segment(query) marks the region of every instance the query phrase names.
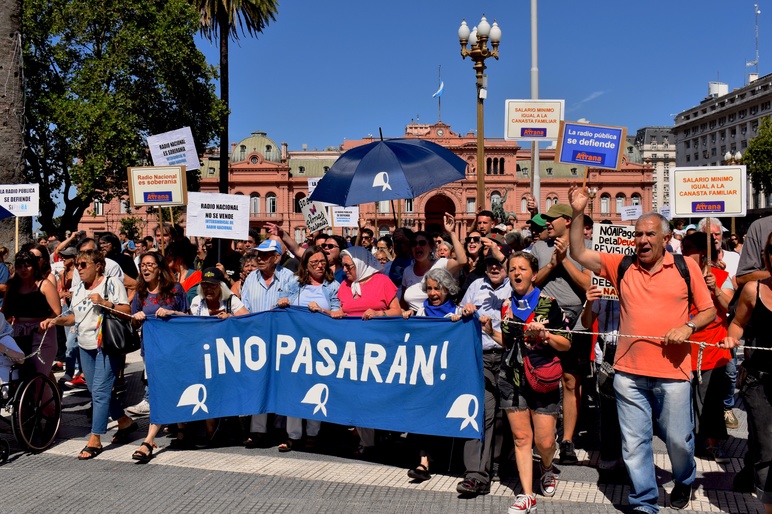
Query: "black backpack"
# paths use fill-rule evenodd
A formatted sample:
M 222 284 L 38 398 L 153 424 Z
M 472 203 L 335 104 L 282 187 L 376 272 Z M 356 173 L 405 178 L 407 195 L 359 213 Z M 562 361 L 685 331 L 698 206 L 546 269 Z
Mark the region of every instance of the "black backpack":
M 690 273 L 687 264 L 683 255 L 679 254 L 673 254 L 675 264 L 680 274 L 686 283 L 689 305 L 692 305 L 693 301 L 690 277 Z M 621 285 L 623 277 L 627 270 L 633 263 L 637 259 L 637 255 L 626 255 L 619 264 L 618 269 L 618 282 L 617 293 L 621 298 Z

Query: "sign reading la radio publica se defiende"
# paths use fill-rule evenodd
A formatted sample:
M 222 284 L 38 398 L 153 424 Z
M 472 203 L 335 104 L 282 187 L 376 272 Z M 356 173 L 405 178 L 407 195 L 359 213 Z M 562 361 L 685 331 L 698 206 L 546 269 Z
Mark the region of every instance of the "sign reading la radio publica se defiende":
M 695 167 L 677 167 L 671 170 L 670 179 L 671 203 L 671 215 L 675 217 L 704 216 L 719 215 L 727 217 L 737 217 L 746 215 L 747 202 L 747 177 L 746 166 L 741 165 L 733 166 Z
M 186 166 L 153 166 L 151 167 L 128 167 L 128 175 L 129 197 L 132 207 L 145 206 L 179 206 L 187 204 Z
M 583 123 L 567 122 L 561 122 L 559 136 L 557 140 L 556 155 L 555 160 L 560 163 L 581 165 L 596 168 L 612 169 L 616 170 L 620 168 L 623 150 L 625 143 L 627 129 L 623 127 L 592 125 Z

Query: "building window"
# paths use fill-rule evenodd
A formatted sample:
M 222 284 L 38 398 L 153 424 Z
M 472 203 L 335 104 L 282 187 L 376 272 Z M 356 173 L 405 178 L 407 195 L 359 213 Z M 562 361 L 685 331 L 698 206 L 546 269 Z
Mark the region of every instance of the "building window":
M 552 167 L 548 167 L 546 169 L 548 177 L 553 175 L 553 169 Z
M 246 157 L 246 146 L 244 145 L 240 145 L 240 156 L 239 160 L 244 160 Z
M 578 172 L 576 167 L 572 167 L 570 170 L 572 176 L 577 176 L 577 174 Z
M 266 145 L 265 148 L 265 152 L 267 156 L 272 150 L 272 145 Z
M 378 212 L 381 213 L 388 213 L 389 211 L 389 200 L 385 200 L 383 201 L 378 202 Z
M 305 228 L 299 227 L 294 230 L 295 235 L 294 239 L 296 243 L 300 244 L 304 242 L 306 237 L 306 232 Z
M 131 212 L 131 208 L 130 204 L 128 200 L 120 200 L 119 205 L 119 212 L 123 214 L 129 213 Z
M 277 199 L 275 193 L 266 193 L 266 214 L 276 214 L 277 210 Z
M 208 170 L 208 174 L 210 175 L 214 175 L 215 173 L 215 168 L 213 167 L 209 167 Z
M 294 211 L 297 215 L 302 213 L 302 209 L 300 204 L 300 200 L 304 198 L 305 198 L 305 194 L 301 193 L 297 193 L 295 196 L 294 203 Z
M 469 214 L 474 214 L 476 211 L 476 198 L 470 197 L 466 199 L 466 212 Z
M 93 209 L 95 217 L 96 216 L 102 216 L 104 213 L 104 204 L 99 200 L 94 200 L 93 205 Z
M 601 213 L 606 215 L 610 213 L 610 196 L 607 194 L 602 194 L 600 200 Z
M 303 166 L 299 166 L 298 168 L 298 172 L 301 174 L 305 173 L 305 167 Z
M 690 162 L 691 161 L 691 157 L 690 155 L 686 155 L 686 162 Z
M 620 193 L 616 195 L 615 202 L 615 212 L 620 215 L 625 204 L 625 198 L 624 194 Z
M 689 149 L 691 145 L 691 143 L 688 139 L 687 141 L 685 141 L 684 145 L 686 149 Z
M 325 174 L 329 171 L 330 167 L 328 166 L 324 166 L 323 169 L 323 171 Z
M 256 193 L 252 193 L 250 196 L 250 214 L 260 214 L 260 196 Z
M 486 174 L 489 175 L 492 173 L 492 166 L 493 160 L 492 158 L 488 158 L 486 162 Z
M 635 193 L 631 195 L 631 201 L 633 206 L 641 205 L 641 198 L 639 194 Z
M 525 197 L 524 196 L 521 200 L 521 213 L 525 213 L 528 212 L 527 207 L 527 198 Z
M 652 159 L 657 159 L 658 155 L 659 154 L 653 153 L 651 156 Z
M 404 199 L 404 212 L 409 213 L 410 213 L 414 212 L 413 199 Z

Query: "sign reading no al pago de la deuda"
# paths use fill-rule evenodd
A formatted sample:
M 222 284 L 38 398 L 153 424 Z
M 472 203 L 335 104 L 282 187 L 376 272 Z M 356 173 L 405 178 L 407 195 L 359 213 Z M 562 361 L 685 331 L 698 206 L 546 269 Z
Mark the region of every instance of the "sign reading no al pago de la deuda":
M 553 141 L 558 139 L 560 123 L 563 119 L 565 100 L 524 100 L 508 99 L 505 104 L 505 129 L 504 136 L 505 140 L 524 141 Z
M 671 170 L 670 180 L 671 202 L 671 215 L 675 217 L 704 216 L 718 215 L 728 217 L 737 217 L 746 215 L 747 196 L 746 165 L 730 166 L 696 167 L 677 167 Z
M 145 206 L 176 206 L 187 205 L 187 191 L 186 166 L 156 166 L 154 167 L 128 167 L 128 175 L 129 197 L 132 207 Z
M 634 226 L 616 225 L 609 225 L 597 223 L 593 227 L 592 248 L 596 251 L 606 253 L 626 255 L 633 255 L 635 252 L 635 247 Z M 593 273 L 591 279 L 591 284 L 600 287 L 602 298 L 608 300 L 618 300 L 618 295 L 613 283 L 602 277 L 598 276 Z
M 560 163 L 581 165 L 594 168 L 619 169 L 620 167 L 627 129 L 623 127 L 605 126 L 571 122 L 561 122 L 559 136 L 557 140 L 556 155 L 555 160 Z

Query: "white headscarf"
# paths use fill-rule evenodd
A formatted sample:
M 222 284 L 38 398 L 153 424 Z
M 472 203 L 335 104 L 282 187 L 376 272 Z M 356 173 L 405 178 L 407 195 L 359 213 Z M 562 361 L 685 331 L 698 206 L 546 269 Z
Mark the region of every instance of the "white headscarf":
M 354 298 L 355 297 L 361 296 L 361 287 L 360 282 L 377 273 L 381 272 L 382 266 L 380 262 L 374 257 L 372 253 L 363 247 L 359 246 L 352 246 L 342 251 L 341 256 L 346 255 L 351 258 L 356 268 L 357 278 L 352 282 L 351 287 Z

